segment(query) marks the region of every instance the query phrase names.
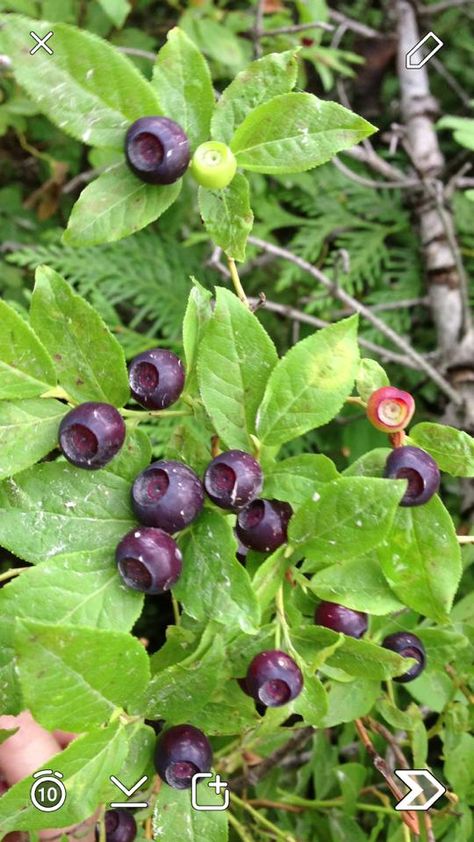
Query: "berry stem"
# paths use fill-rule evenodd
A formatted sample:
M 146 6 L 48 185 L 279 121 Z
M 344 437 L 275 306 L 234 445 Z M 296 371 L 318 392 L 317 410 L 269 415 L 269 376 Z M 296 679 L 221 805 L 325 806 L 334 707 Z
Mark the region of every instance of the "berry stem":
M 181 618 L 179 608 L 179 604 L 173 593 L 171 593 L 172 605 L 175 624 L 176 626 L 180 626 Z
M 286 618 L 284 604 L 284 598 L 283 585 L 281 585 L 278 590 L 275 598 L 276 614 L 278 623 L 277 624 L 282 633 L 286 648 L 291 652 L 293 649 L 289 632 L 289 627 Z
M 28 568 L 24 567 L 19 568 L 12 568 L 1 574 L 0 575 L 0 582 L 6 581 L 11 578 L 15 577 Z
M 395 448 L 403 447 L 405 443 L 406 435 L 405 431 L 403 430 L 390 434 L 389 435 L 389 440 L 392 447 Z
M 249 307 L 249 303 L 242 285 L 238 272 L 235 261 L 233 258 L 227 256 L 227 260 L 230 273 L 236 294 L 242 303 Z
M 367 405 L 367 404 L 361 397 L 357 396 L 350 396 L 346 398 L 345 402 L 351 404 L 360 406 L 366 409 Z
M 152 410 L 146 411 L 121 409 L 120 412 L 123 417 L 128 418 L 132 418 L 143 419 L 149 417 L 179 417 L 192 415 L 192 412 L 185 410 Z

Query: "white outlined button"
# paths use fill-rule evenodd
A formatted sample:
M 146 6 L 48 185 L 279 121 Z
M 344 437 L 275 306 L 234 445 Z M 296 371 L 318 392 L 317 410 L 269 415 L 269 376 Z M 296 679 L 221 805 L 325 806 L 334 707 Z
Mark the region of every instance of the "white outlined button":
M 197 796 L 197 785 L 201 780 L 213 778 L 213 773 L 197 773 L 192 777 L 191 794 L 191 799 L 192 807 L 198 811 L 224 811 L 229 807 L 230 801 L 230 792 L 228 788 L 228 783 L 222 780 L 219 774 L 216 775 L 214 782 L 209 782 L 208 787 L 214 788 L 217 795 L 220 795 L 221 790 L 225 790 L 224 795 L 224 800 L 222 805 L 202 805 L 198 803 Z
M 444 43 L 434 32 L 430 31 L 406 54 L 405 61 L 406 69 L 417 70 L 421 68 L 436 55 L 436 54 L 444 45 Z M 424 56 L 417 61 L 415 57 L 419 51 L 430 39 L 434 40 L 435 46 Z
M 53 55 L 53 50 L 48 46 L 46 42 L 54 35 L 53 31 L 48 32 L 43 38 L 33 31 L 31 31 L 30 36 L 37 42 L 35 46 L 30 50 L 30 55 L 34 55 L 39 49 L 44 49 L 49 55 Z
M 34 773 L 32 777 L 36 779 L 30 790 L 30 798 L 34 807 L 42 812 L 54 812 L 59 810 L 63 805 L 67 796 L 67 791 L 61 779 L 63 776 L 61 772 L 46 769 Z

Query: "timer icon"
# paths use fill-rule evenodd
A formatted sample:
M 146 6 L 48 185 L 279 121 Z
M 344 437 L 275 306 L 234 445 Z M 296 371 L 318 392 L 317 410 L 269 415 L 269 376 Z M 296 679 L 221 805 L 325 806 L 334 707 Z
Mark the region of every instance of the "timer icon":
M 46 769 L 34 773 L 32 777 L 36 779 L 30 790 L 30 798 L 33 805 L 39 810 L 43 812 L 54 812 L 60 809 L 63 805 L 66 799 L 67 795 L 66 789 L 62 781 L 63 776 L 61 772 Z

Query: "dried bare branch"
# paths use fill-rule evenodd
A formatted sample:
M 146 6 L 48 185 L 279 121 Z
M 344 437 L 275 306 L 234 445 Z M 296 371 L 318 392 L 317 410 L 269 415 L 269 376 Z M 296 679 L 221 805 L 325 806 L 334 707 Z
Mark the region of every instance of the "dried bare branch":
M 332 296 L 350 308 L 352 312 L 359 313 L 381 333 L 415 362 L 419 367 L 455 404 L 461 404 L 461 397 L 441 374 L 419 353 L 415 350 L 407 340 L 399 335 L 368 308 L 340 287 L 334 284 L 329 277 L 316 267 L 297 255 L 286 249 L 255 237 L 251 236 L 249 242 L 264 250 L 291 262 L 309 274 L 325 287 Z

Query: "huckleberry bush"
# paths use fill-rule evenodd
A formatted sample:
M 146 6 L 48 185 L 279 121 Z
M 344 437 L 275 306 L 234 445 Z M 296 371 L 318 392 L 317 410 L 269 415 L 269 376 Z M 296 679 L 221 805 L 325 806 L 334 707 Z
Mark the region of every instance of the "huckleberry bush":
M 35 809 L 29 799 L 29 777 L 9 789 L 0 801 L 0 828 L 4 833 L 78 824 L 117 797 L 110 774 L 130 783 L 148 774 L 150 807 L 128 820 L 109 809 L 98 823 L 97 838 L 128 839 L 153 816 L 154 839 L 224 842 L 228 836 L 227 812 L 191 813 L 189 788 L 193 774 L 214 768 L 230 776 L 273 751 L 303 725 L 315 728 L 315 761 L 341 769 L 330 745 L 318 737 L 344 723 L 352 740 L 355 721 L 369 714 L 402 731 L 416 766 L 428 764 L 427 726 L 412 698 L 440 712 L 438 694 L 454 699 L 458 719 L 467 716 L 467 689 L 452 683 L 443 668 L 469 643 L 462 612 L 450 615 L 461 574 L 461 552 L 453 521 L 437 491 L 440 471 L 456 476 L 474 475 L 474 444 L 468 435 L 450 427 L 421 422 L 405 432 L 415 410 L 413 396 L 389 385 L 380 365 L 359 355 L 357 315 L 346 318 L 299 341 L 281 359 L 256 313 L 248 307 L 233 261 L 242 260 L 253 220 L 247 171 L 269 175 L 301 172 L 319 165 L 376 130 L 364 119 L 335 103 L 296 91 L 297 57 L 294 51 L 270 54 L 248 65 L 216 99 L 206 61 L 183 31 L 174 28 L 157 57 L 150 83 L 111 44 L 68 25 L 41 22 L 56 34 L 54 63 L 40 51 L 33 63 L 18 57 L 17 45 L 39 23 L 13 14 L 2 19 L 1 46 L 11 56 L 17 81 L 50 120 L 78 140 L 109 151 L 115 162 L 86 187 L 72 210 L 64 240 L 74 246 L 117 241 L 156 220 L 176 200 L 185 180 L 196 187 L 204 230 L 228 257 L 237 293 L 221 286 L 212 292 L 190 279 L 180 357 L 158 346 L 133 358 L 128 369 L 121 346 L 94 309 L 48 266 L 38 267 L 28 320 L 0 302 L 0 546 L 32 566 L 7 573 L 0 594 L 0 710 L 14 715 L 27 707 L 44 727 L 80 734 L 52 764 L 63 772 L 68 799 L 54 818 Z M 388 435 L 386 447 L 370 451 L 341 473 L 327 456 L 313 452 L 285 457 L 281 447 L 336 418 L 348 400 L 366 408 L 368 420 Z M 142 612 L 145 594 L 158 595 L 171 591 L 175 616 L 163 646 L 152 655 L 130 631 Z M 184 448 L 153 462 L 150 440 L 139 424 L 158 425 L 172 419 Z M 359 792 L 364 759 L 347 764 L 347 786 Z M 192 425 L 208 438 L 206 457 L 191 435 Z M 146 721 L 160 721 L 159 735 Z M 152 785 L 156 768 L 162 787 Z M 402 820 L 394 813 L 394 833 Z

